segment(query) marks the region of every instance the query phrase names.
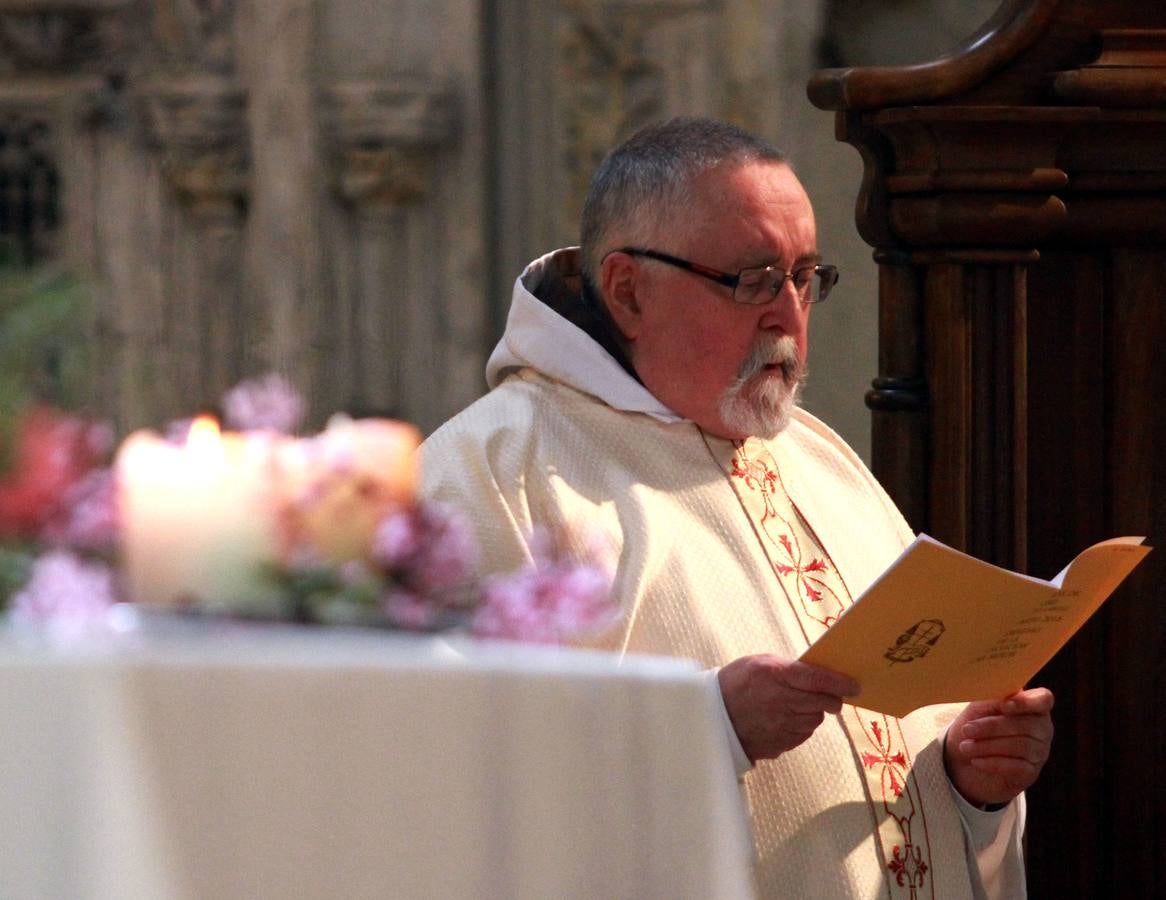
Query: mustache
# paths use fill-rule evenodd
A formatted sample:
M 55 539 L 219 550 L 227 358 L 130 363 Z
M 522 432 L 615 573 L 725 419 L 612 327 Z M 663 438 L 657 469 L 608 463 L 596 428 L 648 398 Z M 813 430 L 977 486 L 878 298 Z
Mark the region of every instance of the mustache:
M 784 380 L 788 383 L 793 383 L 800 379 L 801 362 L 796 342 L 792 336 L 785 335 L 777 337 L 764 337 L 756 341 L 741 366 L 738 375 L 737 383 L 744 383 L 761 373 L 767 367 L 773 365 L 779 366 Z

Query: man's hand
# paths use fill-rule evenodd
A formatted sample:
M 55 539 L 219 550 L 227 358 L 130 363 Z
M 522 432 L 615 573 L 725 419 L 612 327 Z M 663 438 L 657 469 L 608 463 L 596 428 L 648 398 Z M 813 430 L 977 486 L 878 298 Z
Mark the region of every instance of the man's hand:
M 776 757 L 804 742 L 822 722 L 826 713 L 839 713 L 844 697 L 859 694 L 859 685 L 852 678 L 815 666 L 767 655 L 741 657 L 723 667 L 718 676 L 724 703 L 743 749 L 751 761 Z
M 1035 781 L 1049 755 L 1054 730 L 1050 713 L 1054 701 L 1053 694 L 1044 687 L 1019 692 L 1001 700 L 972 702 L 965 707 L 947 732 L 944 749 L 944 759 L 950 779 L 965 799 L 975 805 L 1007 803 Z

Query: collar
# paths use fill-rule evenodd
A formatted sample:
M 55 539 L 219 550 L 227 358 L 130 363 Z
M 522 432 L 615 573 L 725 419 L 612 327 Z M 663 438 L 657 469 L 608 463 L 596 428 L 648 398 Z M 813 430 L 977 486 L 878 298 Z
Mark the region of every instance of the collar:
M 595 397 L 614 409 L 645 414 L 664 422 L 674 423 L 688 421 L 655 398 L 617 357 L 618 350 L 610 343 L 611 351 L 603 346 L 604 322 L 583 300 L 579 247 L 572 247 L 551 252 L 532 262 L 516 280 L 504 334 L 488 360 L 486 371 L 487 383 L 492 389 L 513 372 L 529 368 Z

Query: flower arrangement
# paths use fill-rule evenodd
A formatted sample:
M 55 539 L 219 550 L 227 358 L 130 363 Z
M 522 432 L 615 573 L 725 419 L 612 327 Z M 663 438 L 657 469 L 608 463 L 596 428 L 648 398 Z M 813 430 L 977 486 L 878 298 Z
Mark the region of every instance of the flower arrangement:
M 222 398 L 225 431 L 208 418 L 173 423 L 163 435 L 143 430 L 129 436 L 114 455 L 110 428 L 40 407 L 29 408 L 18 425 L 8 473 L 0 475 L 0 606 L 12 620 L 41 622 L 68 636 L 106 627 L 115 606 L 132 602 L 171 610 L 257 619 L 424 630 L 462 626 L 476 635 L 551 643 L 603 628 L 613 617 L 604 547 L 593 545 L 582 560 L 570 556 L 567 535 L 533 534 L 534 564 L 525 570 L 477 579 L 478 551 L 471 528 L 456 512 L 440 504 L 419 501 L 415 495 L 417 430 L 404 422 L 334 416 L 320 434 L 295 437 L 305 405 L 285 379 L 273 375 L 244 382 Z

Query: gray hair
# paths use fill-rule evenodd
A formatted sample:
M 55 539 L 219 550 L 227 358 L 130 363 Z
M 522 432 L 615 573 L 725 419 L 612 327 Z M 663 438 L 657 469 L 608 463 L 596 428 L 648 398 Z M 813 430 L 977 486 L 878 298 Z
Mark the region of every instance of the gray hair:
M 690 196 L 694 181 L 705 172 L 721 166 L 737 166 L 754 162 L 787 163 L 783 153 L 767 141 L 730 124 L 712 119 L 684 117 L 645 127 L 610 152 L 600 164 L 590 184 L 581 219 L 581 250 L 585 292 L 593 302 L 599 298 L 599 271 L 603 256 L 613 248 L 606 246 L 612 232 L 629 231 L 644 243 L 653 239 L 656 230 L 673 222 L 681 204 Z

